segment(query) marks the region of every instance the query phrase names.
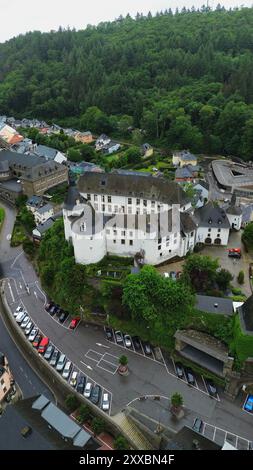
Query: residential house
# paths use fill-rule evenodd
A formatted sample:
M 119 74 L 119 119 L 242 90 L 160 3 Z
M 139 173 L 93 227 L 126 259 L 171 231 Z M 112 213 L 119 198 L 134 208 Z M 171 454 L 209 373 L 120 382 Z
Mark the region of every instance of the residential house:
M 195 208 L 196 207 L 197 208 L 203 207 L 204 203 L 208 201 L 209 193 L 209 183 L 203 180 L 201 180 L 196 184 L 194 186 L 194 190 L 195 190 L 197 195 Z
M 231 204 L 226 211 L 226 212 L 230 225 L 231 228 L 238 231 L 241 229 L 242 223 L 242 208 L 233 204 Z
M 198 176 L 199 171 L 199 167 L 198 165 L 194 166 L 190 165 L 185 165 L 187 166 L 180 167 L 176 169 L 175 176 L 175 181 L 179 183 L 184 182 L 194 182 L 195 180 Z
M 154 152 L 154 150 L 152 146 L 148 143 L 144 143 L 141 147 L 141 153 L 145 158 L 148 157 L 152 156 Z
M 242 212 L 242 227 L 245 227 L 248 223 L 253 222 L 253 204 L 249 204 L 247 205 L 243 205 L 241 206 Z
M 43 224 L 47 220 L 51 217 L 52 217 L 54 213 L 53 206 L 49 203 L 37 208 L 36 209 L 34 212 L 34 216 L 36 224 L 37 225 Z
M 75 141 L 85 143 L 83 144 L 88 144 L 93 142 L 93 140 L 94 140 L 91 132 L 89 131 L 85 131 L 87 132 L 77 132 L 74 137 Z
M 196 238 L 197 243 L 220 245 L 226 246 L 228 242 L 230 229 L 230 223 L 225 211 L 219 207 L 214 205 L 212 202 L 208 202 L 207 204 L 200 208 L 195 211 L 194 215 L 194 219 L 197 225 Z
M 195 305 L 196 309 L 203 312 L 220 314 L 223 315 L 230 316 L 234 314 L 233 302 L 232 299 L 226 298 L 218 297 L 203 295 L 196 295 L 196 303 Z
M 36 210 L 44 205 L 44 202 L 42 197 L 41 196 L 37 196 L 33 195 L 27 200 L 26 205 L 27 209 L 33 213 L 35 213 Z
M 22 141 L 24 138 L 22 135 L 18 134 L 16 130 L 7 124 L 5 124 L 0 130 L 0 137 L 6 142 L 11 145 L 15 144 Z
M 45 221 L 45 222 L 38 225 L 37 226 L 32 232 L 33 238 L 35 242 L 40 242 L 43 237 L 43 236 L 54 224 L 54 220 L 51 218 L 50 218 Z
M 121 147 L 121 145 L 120 144 L 116 142 L 110 141 L 111 142 L 103 146 L 102 150 L 104 154 L 109 155 L 118 151 Z
M 107 136 L 105 134 L 101 134 L 97 140 L 96 139 L 95 146 L 95 150 L 98 151 L 102 150 L 106 144 L 107 146 L 111 141 L 111 139 Z
M 189 152 L 189 151 L 184 150 L 182 151 L 177 151 L 173 153 L 173 156 L 172 161 L 173 165 L 182 167 L 186 165 L 190 165 L 195 166 L 197 165 L 197 157 Z
M 0 353 L 0 404 L 3 402 L 8 394 L 12 389 L 13 382 L 13 378 L 10 370 L 7 358 L 1 351 Z
M 40 156 L 45 158 L 47 161 L 50 160 L 56 161 L 56 162 L 61 164 L 67 161 L 67 159 L 65 155 L 61 152 L 56 149 L 43 145 L 37 145 L 35 149 L 35 153 Z

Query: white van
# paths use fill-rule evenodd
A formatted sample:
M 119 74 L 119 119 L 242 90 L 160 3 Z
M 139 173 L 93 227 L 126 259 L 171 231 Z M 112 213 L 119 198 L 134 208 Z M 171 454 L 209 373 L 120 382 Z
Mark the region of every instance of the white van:
M 17 316 L 16 318 L 16 322 L 19 324 L 21 324 L 26 315 L 24 312 L 20 312 Z

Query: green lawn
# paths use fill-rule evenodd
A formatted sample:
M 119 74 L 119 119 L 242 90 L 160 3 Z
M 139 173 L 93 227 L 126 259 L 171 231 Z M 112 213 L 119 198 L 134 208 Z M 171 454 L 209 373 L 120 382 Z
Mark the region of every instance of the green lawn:
M 26 238 L 26 234 L 24 229 L 22 225 L 21 225 L 17 222 L 15 222 L 12 234 L 11 241 L 11 246 L 18 246 L 23 243 L 23 242 Z

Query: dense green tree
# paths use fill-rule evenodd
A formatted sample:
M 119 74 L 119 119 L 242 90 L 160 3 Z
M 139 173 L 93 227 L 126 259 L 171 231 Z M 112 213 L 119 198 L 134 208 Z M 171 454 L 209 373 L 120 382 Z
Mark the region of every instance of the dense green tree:
M 119 435 L 114 441 L 114 449 L 119 450 L 127 450 L 129 449 L 129 445 L 127 441 L 124 436 Z
M 233 278 L 233 276 L 228 270 L 221 268 L 216 274 L 216 281 L 218 285 L 218 286 L 222 291 L 226 291 L 228 288 Z
M 94 417 L 91 424 L 91 428 L 95 436 L 98 436 L 96 435 L 100 434 L 105 431 L 106 427 L 106 425 L 105 421 L 101 418 L 97 417 Z
M 248 249 L 253 249 L 253 222 L 250 222 L 244 229 L 242 236 L 242 240 L 244 244 L 245 244 Z
M 244 284 L 244 271 L 240 271 L 237 278 L 239 284 L 242 284 L 240 285 Z
M 74 148 L 70 148 L 69 150 L 68 148 L 68 159 L 74 162 L 79 162 L 83 160 L 83 156 L 81 155 L 80 151 Z
M 183 266 L 183 274 L 185 278 L 189 280 L 193 288 L 197 292 L 204 292 L 210 288 L 212 288 L 217 275 L 217 270 L 219 265 L 217 259 L 214 259 L 209 256 L 205 256 L 196 254 L 191 254 L 186 260 Z

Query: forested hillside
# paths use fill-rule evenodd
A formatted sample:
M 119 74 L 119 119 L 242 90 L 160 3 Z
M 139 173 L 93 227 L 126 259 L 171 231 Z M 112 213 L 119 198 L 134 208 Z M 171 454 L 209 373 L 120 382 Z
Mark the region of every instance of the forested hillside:
M 179 14 L 168 12 L 154 16 L 139 16 L 136 20 L 129 17 L 79 31 L 64 30 L 48 33 L 35 32 L 20 36 L 0 45 L 0 114 L 43 118 L 82 128 L 88 127 L 95 132 L 116 130 L 120 122 L 135 125 L 147 131 L 146 139 L 171 147 L 188 147 L 194 151 L 217 152 L 242 156 L 247 159 L 252 159 L 253 139 L 253 9 L 246 8 L 230 11 L 219 8 L 215 11 L 190 12 L 184 11 Z

